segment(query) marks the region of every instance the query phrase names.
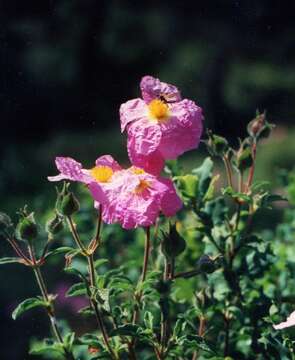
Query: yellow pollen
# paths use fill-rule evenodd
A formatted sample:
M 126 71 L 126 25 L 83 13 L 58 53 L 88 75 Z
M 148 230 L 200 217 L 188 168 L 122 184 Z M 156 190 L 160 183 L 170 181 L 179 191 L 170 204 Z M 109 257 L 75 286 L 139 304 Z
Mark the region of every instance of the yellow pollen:
M 143 169 L 135 167 L 132 167 L 132 172 L 137 175 L 144 174 L 145 172 Z
M 140 180 L 140 183 L 136 186 L 135 191 L 134 189 L 135 194 L 140 194 L 150 186 L 150 185 L 149 181 L 145 180 Z
M 168 117 L 169 113 L 169 109 L 167 104 L 164 102 L 158 99 L 154 99 L 148 105 L 151 117 L 156 119 L 159 121 L 164 120 Z
M 90 170 L 90 173 L 91 175 L 96 181 L 104 183 L 109 181 L 113 174 L 113 170 L 108 166 L 96 166 Z

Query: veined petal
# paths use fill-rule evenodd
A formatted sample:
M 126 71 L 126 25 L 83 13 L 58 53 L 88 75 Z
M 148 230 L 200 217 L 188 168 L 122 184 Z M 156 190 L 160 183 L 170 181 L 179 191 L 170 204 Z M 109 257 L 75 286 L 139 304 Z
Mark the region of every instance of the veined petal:
M 158 79 L 151 76 L 144 76 L 141 81 L 140 87 L 144 101 L 147 103 L 151 102 L 153 99 L 162 97 L 169 102 L 181 101 L 181 96 L 179 91 L 176 86 L 163 82 Z
M 156 151 L 147 155 L 137 153 L 135 149 L 135 144 L 134 146 L 135 141 L 134 137 L 130 137 L 132 138 L 128 138 L 127 149 L 129 158 L 132 164 L 138 167 L 142 168 L 149 173 L 156 175 L 156 176 L 160 174 L 163 168 L 165 163 L 163 158 L 159 151 Z
M 111 168 L 114 172 L 122 169 L 118 162 L 114 160 L 114 158 L 110 155 L 104 155 L 100 157 L 96 160 L 96 166 L 106 166 Z
M 160 123 L 161 131 L 162 135 L 160 144 L 158 149 L 159 151 L 165 159 L 174 159 L 189 150 L 196 148 L 199 144 L 203 126 L 202 122 L 203 120 L 202 109 L 199 107 L 192 101 L 186 99 L 171 105 L 170 108 L 171 116 L 168 121 Z
M 160 143 L 161 139 L 161 134 L 160 127 L 156 122 L 155 124 L 150 121 L 146 119 L 142 119 L 133 123 L 128 126 L 128 138 L 133 139 L 133 143 L 134 149 L 137 154 L 148 155 L 154 152 L 158 147 Z
M 279 323 L 281 324 L 273 325 L 274 329 L 279 330 L 293 326 L 295 326 L 295 311 L 293 312 L 292 312 L 285 322 Z
M 138 98 L 136 99 L 130 100 L 125 103 L 122 104 L 120 108 L 121 133 L 122 132 L 123 132 L 128 124 L 138 120 L 144 119 L 147 117 L 148 111 L 146 104 L 142 99 Z
M 55 161 L 57 168 L 60 172 L 60 174 L 56 176 L 52 177 L 48 177 L 48 180 L 53 181 L 58 181 L 68 179 L 66 180 L 79 181 L 85 183 L 89 183 L 91 180 L 91 178 L 87 173 L 82 167 L 81 163 L 77 162 L 77 161 L 69 157 L 57 157 Z

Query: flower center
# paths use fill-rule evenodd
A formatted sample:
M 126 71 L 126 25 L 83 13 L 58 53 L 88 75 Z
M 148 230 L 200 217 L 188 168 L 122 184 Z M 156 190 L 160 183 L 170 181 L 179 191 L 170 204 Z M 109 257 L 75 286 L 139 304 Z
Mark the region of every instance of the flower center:
M 144 174 L 145 174 L 145 171 L 143 169 L 139 168 L 133 166 L 131 169 L 133 173 L 137 175 Z
M 150 186 L 150 185 L 149 181 L 145 180 L 140 180 L 140 182 L 136 187 L 134 191 L 136 195 L 140 194 Z
M 104 183 L 109 181 L 113 174 L 113 170 L 108 166 L 94 166 L 90 171 L 91 176 L 98 182 L 100 182 Z
M 169 109 L 167 104 L 163 101 L 158 99 L 155 99 L 151 101 L 148 106 L 151 117 L 154 118 L 159 121 L 165 120 L 168 117 L 169 113 Z

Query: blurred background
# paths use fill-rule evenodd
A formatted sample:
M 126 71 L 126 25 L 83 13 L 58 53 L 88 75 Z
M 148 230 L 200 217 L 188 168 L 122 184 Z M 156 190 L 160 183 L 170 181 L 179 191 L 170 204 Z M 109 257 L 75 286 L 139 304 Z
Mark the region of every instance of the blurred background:
M 236 142 L 238 137 L 244 135 L 246 124 L 254 117 L 256 109 L 267 111 L 269 121 L 275 123 L 277 127 L 272 140 L 266 143 L 259 158 L 258 176 L 273 180 L 273 169 L 277 167 L 293 168 L 295 158 L 294 125 L 295 109 L 295 39 L 294 1 L 279 2 L 274 0 L 240 1 L 225 0 L 197 1 L 144 1 L 50 0 L 4 1 L 0 2 L 0 117 L 1 121 L 0 142 L 0 209 L 9 213 L 27 203 L 37 210 L 45 210 L 54 204 L 54 187 L 47 184 L 46 176 L 55 174 L 54 159 L 57 154 L 71 156 L 90 166 L 99 155 L 110 153 L 123 162 L 127 162 L 125 139 L 120 133 L 118 112 L 120 104 L 139 95 L 139 81 L 143 75 L 149 74 L 180 87 L 183 96 L 195 100 L 204 110 L 206 126 Z M 6 337 L 1 349 L 2 359 L 30 359 L 26 354 L 29 335 L 42 334 L 41 320 L 11 322 L 9 312 L 13 308 L 12 299 L 18 301 L 31 294 L 34 288 L 31 277 L 25 270 L 11 271 L 12 267 L 0 268 L 1 296 L 1 321 Z M 200 151 L 193 151 L 184 158 L 188 166 L 198 164 L 204 150 L 201 146 Z M 19 339 L 17 348 L 13 345 L 15 336 Z M 3 244 L 0 255 L 8 252 Z

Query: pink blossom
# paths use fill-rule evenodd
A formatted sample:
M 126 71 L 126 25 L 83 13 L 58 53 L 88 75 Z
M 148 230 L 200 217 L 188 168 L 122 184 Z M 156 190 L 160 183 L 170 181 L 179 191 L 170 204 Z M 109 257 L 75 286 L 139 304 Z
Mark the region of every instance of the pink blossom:
M 132 167 L 116 174 L 111 182 L 104 187 L 104 195 L 107 201 L 101 198 L 101 186 L 97 183 L 91 183 L 89 187 L 95 200 L 100 203 L 102 202 L 107 206 L 103 206 L 103 220 L 107 223 L 120 223 L 123 228 L 128 229 L 135 228 L 139 226 L 146 227 L 154 224 L 161 211 L 166 216 L 173 216 L 182 207 L 182 203 L 176 192 L 173 184 L 171 180 L 163 178 L 158 178 L 138 168 Z
M 56 165 L 61 174 L 47 178 L 51 181 L 69 180 L 82 182 L 87 185 L 90 190 L 95 201 L 96 208 L 101 204 L 103 209 L 102 213 L 103 221 L 107 223 L 120 223 L 122 227 L 128 229 L 140 226 L 146 227 L 154 224 L 161 211 L 166 216 L 173 216 L 182 207 L 182 203 L 176 192 L 173 184 L 171 180 L 165 178 L 157 177 L 146 172 L 140 168 L 132 167 L 128 169 L 122 169 L 118 163 L 110 155 L 106 155 L 96 159 L 96 166 L 91 169 L 84 169 L 81 164 L 71 158 L 61 157 L 56 157 Z
M 293 326 L 295 326 L 295 311 L 293 312 L 292 312 L 285 322 L 280 323 L 276 325 L 273 325 L 274 329 L 279 330 Z
M 145 76 L 141 81 L 140 86 L 143 99 L 138 98 L 128 101 L 121 105 L 120 111 L 121 127 L 122 132 L 127 128 L 128 138 L 128 152 L 131 162 L 136 166 L 141 167 L 154 174 L 159 174 L 163 167 L 165 159 L 175 159 L 186 151 L 196 148 L 199 143 L 203 127 L 202 123 L 203 117 L 201 108 L 196 105 L 193 101 L 186 99 L 182 100 L 179 91 L 175 86 L 161 82 L 157 79 L 150 76 Z

